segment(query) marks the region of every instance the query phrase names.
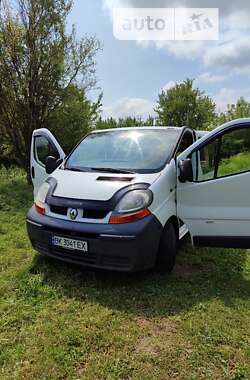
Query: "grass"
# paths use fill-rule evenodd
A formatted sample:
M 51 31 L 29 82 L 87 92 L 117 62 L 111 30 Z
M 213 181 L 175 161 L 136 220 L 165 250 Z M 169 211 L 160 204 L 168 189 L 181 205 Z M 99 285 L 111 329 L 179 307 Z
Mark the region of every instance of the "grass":
M 232 175 L 230 174 L 243 172 L 249 170 L 250 157 L 250 153 L 246 152 L 242 152 L 235 155 L 230 157 L 230 158 L 222 160 L 222 161 L 219 166 L 218 175 L 219 176 Z
M 176 268 L 171 276 L 161 275 L 154 272 L 134 275 L 103 274 L 84 270 L 80 268 L 37 256 L 29 244 L 25 228 L 25 215 L 32 202 L 32 192 L 20 171 L 13 170 L 8 173 L 2 169 L 0 173 L 0 290 L 1 294 L 0 325 L 0 379 L 64 379 L 149 379 L 171 380 L 222 379 L 235 380 L 250 379 L 250 251 L 214 249 L 193 249 L 187 240 L 181 245 Z

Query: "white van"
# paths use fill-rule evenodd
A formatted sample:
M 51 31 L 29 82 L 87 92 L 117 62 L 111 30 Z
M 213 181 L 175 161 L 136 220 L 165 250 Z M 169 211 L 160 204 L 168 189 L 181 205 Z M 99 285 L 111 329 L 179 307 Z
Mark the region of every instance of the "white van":
M 32 137 L 31 158 L 31 174 L 34 186 L 35 203 L 28 213 L 27 220 L 28 233 L 33 246 L 40 254 L 89 267 L 121 271 L 135 271 L 144 270 L 157 265 L 159 269 L 169 272 L 173 269 L 175 262 L 177 242 L 189 231 L 194 246 L 209 246 L 250 248 L 250 119 L 240 119 L 225 124 L 206 134 L 198 140 L 198 133 L 187 128 L 161 127 L 145 127 L 114 129 L 94 131 L 86 136 L 67 157 L 53 135 L 46 129 L 35 130 Z

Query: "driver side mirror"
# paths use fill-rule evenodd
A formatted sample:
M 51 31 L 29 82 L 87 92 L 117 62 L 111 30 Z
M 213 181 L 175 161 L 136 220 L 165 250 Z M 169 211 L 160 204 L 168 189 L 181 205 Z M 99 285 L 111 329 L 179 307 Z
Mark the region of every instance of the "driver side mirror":
M 186 160 L 181 160 L 179 163 L 179 170 L 180 172 L 179 177 L 179 181 L 183 183 L 189 181 L 187 182 L 192 182 L 193 180 L 193 170 L 192 163 L 191 159 L 184 159 Z
M 60 159 L 57 159 L 53 156 L 47 156 L 45 160 L 45 169 L 47 174 L 51 174 L 62 162 L 64 160 Z

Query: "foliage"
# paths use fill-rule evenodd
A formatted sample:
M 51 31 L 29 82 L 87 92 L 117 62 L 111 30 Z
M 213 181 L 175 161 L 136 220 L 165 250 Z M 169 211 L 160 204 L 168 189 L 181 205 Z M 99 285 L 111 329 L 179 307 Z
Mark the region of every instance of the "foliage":
M 56 137 L 66 153 L 69 153 L 82 137 L 93 129 L 97 118 L 99 114 L 101 105 L 101 95 L 95 103 L 88 100 L 85 94 L 85 91 L 72 84 L 64 92 L 61 104 L 59 106 L 56 111 L 54 111 L 48 121 L 47 127 Z
M 25 168 L 29 168 L 29 156 L 31 136 L 34 129 L 46 126 L 53 112 L 62 104 L 65 94 L 72 83 L 77 83 L 85 91 L 95 85 L 95 66 L 94 57 L 100 46 L 96 39 L 86 37 L 78 42 L 74 28 L 71 33 L 66 33 L 66 19 L 72 7 L 72 0 L 15 0 L 13 5 L 10 1 L 5 0 L 0 5 L 0 129 L 18 164 Z
M 28 241 L 25 224 L 26 214 L 32 202 L 32 191 L 25 181 L 25 173 L 16 169 L 0 171 L 0 265 L 1 269 L 0 286 L 0 354 L 1 380 L 76 379 L 135 379 L 173 380 L 190 379 L 246 380 L 250 378 L 250 355 L 249 342 L 250 320 L 250 251 L 241 250 L 192 248 L 187 240 L 180 245 L 176 268 L 171 276 L 161 275 L 154 272 L 130 275 L 85 271 L 79 267 L 36 256 Z
M 155 110 L 158 115 L 158 125 L 175 126 L 188 126 L 194 129 L 208 129 L 215 119 L 215 104 L 210 97 L 205 95 L 197 88 L 193 88 L 194 80 L 187 79 L 181 83 L 177 84 L 173 87 L 167 90 L 162 90 L 158 97 L 157 106 Z
M 106 119 L 99 118 L 96 123 L 96 129 L 100 129 L 119 128 L 135 127 L 144 126 L 153 126 L 154 124 L 154 118 L 150 117 L 147 118 L 149 119 L 143 120 L 142 118 L 130 117 L 121 118 L 117 119 L 117 120 L 111 117 Z
M 236 104 L 229 104 L 226 111 L 218 116 L 218 123 L 220 124 L 236 119 L 241 118 L 245 118 L 250 117 L 250 103 L 246 101 L 243 97 L 240 97 Z
M 230 156 L 236 155 L 240 152 L 245 152 L 243 151 L 249 152 L 250 150 L 250 134 L 248 128 L 244 128 L 242 129 L 238 129 L 230 132 L 224 135 L 222 139 L 221 153 L 221 157 L 226 158 Z

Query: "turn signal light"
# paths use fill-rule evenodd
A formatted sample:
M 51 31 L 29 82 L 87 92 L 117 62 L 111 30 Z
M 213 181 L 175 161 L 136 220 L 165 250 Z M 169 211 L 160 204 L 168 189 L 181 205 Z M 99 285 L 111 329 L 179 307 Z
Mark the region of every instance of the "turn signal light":
M 45 212 L 45 208 L 40 206 L 39 204 L 35 203 L 35 208 L 36 210 L 39 214 L 43 214 L 44 216 Z
M 111 215 L 110 219 L 109 220 L 109 224 L 119 224 L 133 222 L 143 218 L 150 215 L 151 214 L 149 210 L 148 209 L 144 209 L 142 210 L 128 214 L 123 214 Z

